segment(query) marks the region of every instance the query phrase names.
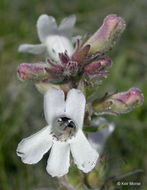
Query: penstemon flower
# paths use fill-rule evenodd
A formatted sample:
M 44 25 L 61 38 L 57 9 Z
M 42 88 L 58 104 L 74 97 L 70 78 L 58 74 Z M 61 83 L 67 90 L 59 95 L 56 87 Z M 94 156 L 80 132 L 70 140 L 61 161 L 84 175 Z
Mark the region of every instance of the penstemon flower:
M 74 161 L 79 169 L 86 173 L 90 172 L 95 166 L 98 158 L 98 153 L 91 146 L 82 131 L 84 115 L 85 113 L 85 98 L 80 90 L 73 89 L 68 92 L 66 100 L 65 101 L 65 96 L 63 91 L 53 88 L 46 92 L 44 99 L 44 110 L 45 116 L 48 126 L 44 128 L 37 133 L 29 137 L 22 140 L 19 144 L 17 150 L 17 155 L 21 157 L 22 161 L 27 164 L 35 164 L 40 161 L 45 153 L 51 150 L 47 164 L 47 172 L 53 177 L 55 176 L 60 177 L 68 173 L 70 162 L 70 151 L 71 151 Z
M 65 18 L 61 21 L 61 23 L 58 28 L 54 17 L 50 16 L 44 14 L 40 16 L 37 22 L 37 30 L 39 38 L 41 42 L 41 44 L 35 45 L 30 44 L 26 44 L 20 45 L 18 51 L 21 52 L 26 52 L 34 54 L 36 54 L 45 53 L 47 57 L 48 56 L 55 61 L 59 61 L 59 58 L 58 53 L 64 52 L 66 51 L 70 57 L 70 54 L 71 56 L 73 52 L 72 35 L 72 30 L 75 23 L 76 19 L 75 15 Z

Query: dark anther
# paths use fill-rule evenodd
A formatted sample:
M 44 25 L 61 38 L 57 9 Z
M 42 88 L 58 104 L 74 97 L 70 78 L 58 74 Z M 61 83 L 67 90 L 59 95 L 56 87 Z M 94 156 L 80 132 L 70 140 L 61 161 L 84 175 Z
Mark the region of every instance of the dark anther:
M 69 118 L 65 117 L 62 117 L 58 119 L 58 121 L 60 124 L 61 127 L 63 125 L 70 128 L 75 128 L 75 125 L 73 121 Z

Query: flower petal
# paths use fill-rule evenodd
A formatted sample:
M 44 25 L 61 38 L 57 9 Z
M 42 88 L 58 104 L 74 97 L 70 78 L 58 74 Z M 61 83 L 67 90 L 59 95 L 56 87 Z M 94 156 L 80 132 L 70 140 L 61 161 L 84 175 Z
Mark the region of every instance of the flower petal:
M 73 154 L 74 161 L 79 169 L 86 173 L 90 172 L 95 166 L 98 158 L 98 154 L 91 146 L 85 136 L 83 132 L 79 128 L 79 131 L 78 131 L 74 141 L 70 144 L 71 148 L 72 156 Z
M 49 123 L 47 124 L 52 124 L 52 123 L 55 118 L 59 116 L 64 115 L 65 106 L 64 93 L 62 90 L 54 89 L 56 88 L 52 88 L 50 89 L 45 93 L 44 100 L 44 112 L 46 120 Z
M 57 26 L 56 21 L 54 17 L 43 14 L 44 15 L 42 15 L 38 18 L 37 25 L 37 30 L 39 38 L 41 42 L 45 42 L 46 37 L 52 34 L 56 34 L 54 33 L 57 32 Z
M 95 132 L 89 132 L 88 135 L 88 140 L 92 147 L 97 150 L 98 153 L 101 154 L 105 143 L 108 138 L 114 130 L 115 128 L 114 124 L 112 123 L 108 123 L 107 120 L 104 119 L 104 118 L 100 118 L 92 121 L 93 123 L 93 127 L 94 125 L 96 126 L 107 125 L 104 128 L 99 131 L 94 133 Z
M 59 26 L 59 31 L 64 35 L 70 38 L 72 37 L 72 31 L 76 21 L 76 16 L 74 15 L 70 15 L 72 16 L 67 17 L 62 20 L 60 25 Z
M 82 92 L 79 90 L 75 89 L 71 89 L 68 93 L 67 95 L 66 104 L 66 112 L 71 118 L 72 119 L 76 122 L 76 126 L 77 124 L 79 128 L 82 128 L 83 124 L 84 115 L 85 111 L 85 105 L 86 101 L 84 96 Z
M 45 52 L 46 48 L 43 44 L 34 45 L 30 44 L 22 44 L 24 45 L 20 45 L 18 49 L 19 52 L 25 52 L 35 54 L 40 54 L 44 52 Z
M 53 146 L 51 150 L 47 164 L 47 168 L 46 168 L 48 173 L 53 177 L 58 176 L 56 177 L 60 177 L 68 173 L 68 171 L 70 164 L 70 149 L 69 144 L 62 142 L 58 142 L 54 144 L 53 145 Z
M 45 153 L 50 149 L 52 145 L 51 136 L 49 135 L 50 131 L 50 127 L 48 126 L 38 132 L 33 135 L 32 135 L 29 137 L 24 139 L 19 143 L 16 151 L 18 156 L 21 157 L 22 162 L 26 163 L 27 164 L 34 164 L 40 161 Z

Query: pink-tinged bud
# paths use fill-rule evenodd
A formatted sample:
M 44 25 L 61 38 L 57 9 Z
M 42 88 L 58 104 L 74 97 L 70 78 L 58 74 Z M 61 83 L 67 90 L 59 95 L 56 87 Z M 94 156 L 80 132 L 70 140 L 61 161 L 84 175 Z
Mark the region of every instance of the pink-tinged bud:
M 111 95 L 104 96 L 101 100 L 97 100 L 93 102 L 93 109 L 96 113 L 101 114 L 105 113 L 109 114 L 113 114 L 126 113 L 131 111 L 136 107 L 141 105 L 143 101 L 143 96 L 140 90 L 136 88 L 132 88 L 125 92 L 119 93 Z
M 42 63 L 38 63 L 32 64 L 22 63 L 24 64 L 20 64 L 17 69 L 17 73 L 20 80 L 34 80 L 38 81 L 46 78 L 49 77 L 47 72 L 46 69 L 47 68 L 49 67 L 48 64 Z
M 132 88 L 130 89 L 126 92 L 119 93 L 112 96 L 111 98 L 115 99 L 119 101 L 119 100 L 132 107 L 141 105 L 143 101 L 143 96 L 140 90 L 136 88 Z
M 83 73 L 88 74 L 92 75 L 90 74 L 96 74 L 98 72 L 103 71 L 111 66 L 111 61 L 109 57 L 108 56 L 104 56 L 104 57 L 99 58 L 99 60 L 93 62 L 87 65 L 83 68 Z
M 107 51 L 111 50 L 112 48 L 115 44 L 121 34 L 124 30 L 126 26 L 125 22 L 121 17 L 117 17 L 117 15 L 113 14 L 109 15 L 104 19 L 103 25 L 89 38 L 85 45 L 90 44 L 90 49 L 89 54 L 93 54 L 97 52 L 105 53 Z

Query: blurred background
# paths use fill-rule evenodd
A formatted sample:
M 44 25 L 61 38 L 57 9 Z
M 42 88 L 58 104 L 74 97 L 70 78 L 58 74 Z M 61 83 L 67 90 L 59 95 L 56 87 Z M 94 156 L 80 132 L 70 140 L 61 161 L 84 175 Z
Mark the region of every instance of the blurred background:
M 115 13 L 125 19 L 127 26 L 121 38 L 112 51 L 108 54 L 111 58 L 113 62 L 113 66 L 110 70 L 110 74 L 100 89 L 100 94 L 104 94 L 107 91 L 112 92 L 116 90 L 121 91 L 125 91 L 132 87 L 136 87 L 141 89 L 145 98 L 147 95 L 147 79 L 146 75 L 147 67 L 146 57 L 147 43 L 147 16 L 146 12 L 147 8 L 147 1 L 145 0 L 57 0 L 15 0 L 11 1 L 7 0 L 0 0 L 0 190 L 34 190 L 41 187 L 49 188 L 53 186 L 56 190 L 57 184 L 57 180 L 50 177 L 45 170 L 48 154 L 37 164 L 32 166 L 28 166 L 22 163 L 16 155 L 16 148 L 21 139 L 30 135 L 37 131 L 46 125 L 43 113 L 43 97 L 35 88 L 31 82 L 20 82 L 17 77 L 16 72 L 17 66 L 23 62 L 31 63 L 42 60 L 42 56 L 17 53 L 18 45 L 25 43 L 40 43 L 37 36 L 36 26 L 36 22 L 39 16 L 44 13 L 56 17 L 58 24 L 62 18 L 76 13 L 77 19 L 74 34 L 84 34 L 87 32 L 91 33 L 95 32 L 102 23 L 103 20 L 108 14 Z M 118 116 L 106 116 L 107 120 L 116 124 L 116 129 L 105 145 L 104 150 L 100 164 L 92 173 L 88 175 L 88 182 L 93 188 L 108 181 L 108 186 L 103 188 L 107 190 L 113 189 L 117 190 L 121 189 L 126 190 L 146 190 L 147 188 L 147 131 L 147 102 L 145 100 L 142 106 L 137 108 L 130 113 Z M 125 178 L 121 181 L 128 181 L 141 182 L 141 186 L 117 186 L 116 183 L 111 183 L 111 177 L 116 176 L 120 176 L 136 169 L 143 169 L 144 173 L 138 173 Z M 72 166 L 68 175 L 69 181 L 78 189 L 83 189 L 81 185 L 85 179 L 80 171 L 77 170 L 76 166 Z

